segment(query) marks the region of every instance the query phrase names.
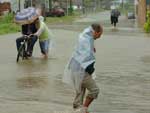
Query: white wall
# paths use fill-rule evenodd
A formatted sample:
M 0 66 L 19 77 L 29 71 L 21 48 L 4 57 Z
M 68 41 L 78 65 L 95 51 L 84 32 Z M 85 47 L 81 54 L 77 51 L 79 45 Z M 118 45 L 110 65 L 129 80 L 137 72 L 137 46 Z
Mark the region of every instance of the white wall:
M 12 11 L 16 11 L 15 12 L 19 9 L 19 0 L 11 0 L 11 5 Z M 21 10 L 24 9 L 24 1 L 26 0 L 20 0 L 20 6 Z

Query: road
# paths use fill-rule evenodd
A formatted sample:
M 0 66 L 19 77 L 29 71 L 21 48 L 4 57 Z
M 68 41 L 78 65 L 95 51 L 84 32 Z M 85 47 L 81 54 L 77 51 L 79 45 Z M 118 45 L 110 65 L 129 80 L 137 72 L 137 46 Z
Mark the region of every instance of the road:
M 0 67 L 0 113 L 71 113 L 72 109 L 72 102 L 75 95 L 74 90 L 68 86 L 62 83 L 62 79 L 64 68 L 73 51 L 79 33 L 84 28 L 94 22 L 101 22 L 104 28 L 104 33 L 102 36 L 102 38 L 96 41 L 96 46 L 97 50 L 96 55 L 96 73 L 97 77 L 96 80 L 100 89 L 100 94 L 98 99 L 94 101 L 89 110 L 92 113 L 149 113 L 150 111 L 150 65 L 150 40 L 149 35 L 145 34 L 139 27 L 138 29 L 136 22 L 131 20 L 128 20 L 123 16 L 120 18 L 119 23 L 115 29 L 110 25 L 109 20 L 109 12 L 99 13 L 85 16 L 81 19 L 77 20 L 71 25 L 57 25 L 49 26 L 56 37 L 53 40 L 54 44 L 49 54 L 49 59 L 47 60 L 42 59 L 38 43 L 36 43 L 34 50 L 33 56 L 31 59 L 22 61 L 16 64 L 16 55 L 17 53 L 15 43 L 15 39 L 20 36 L 20 33 L 4 35 L 0 36 L 0 46 L 1 50 Z

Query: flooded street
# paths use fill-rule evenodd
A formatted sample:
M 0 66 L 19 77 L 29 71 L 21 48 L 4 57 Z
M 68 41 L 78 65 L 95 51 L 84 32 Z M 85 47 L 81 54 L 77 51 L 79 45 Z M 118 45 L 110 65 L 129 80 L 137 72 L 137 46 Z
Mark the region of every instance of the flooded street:
M 71 113 L 69 112 L 64 112 L 72 110 L 72 102 L 75 95 L 74 90 L 69 87 L 69 86 L 62 83 L 62 78 L 64 69 L 67 62 L 71 55 L 79 33 L 87 26 L 94 22 L 100 21 L 104 27 L 104 33 L 101 39 L 97 40 L 96 43 L 97 52 L 96 53 L 96 73 L 97 77 L 96 80 L 98 85 L 100 89 L 100 94 L 98 99 L 94 101 L 89 110 L 92 113 L 150 113 L 150 44 L 150 36 L 146 34 L 139 28 L 137 28 L 136 22 L 132 20 L 128 20 L 124 17 L 121 17 L 119 21 L 118 27 L 115 29 L 110 25 L 109 20 L 109 12 L 89 15 L 81 19 L 76 21 L 71 25 L 53 25 L 49 26 L 52 30 L 55 37 L 53 40 L 54 44 L 50 52 L 50 56 L 48 60 L 44 60 L 41 56 L 39 47 L 39 43 L 37 42 L 34 49 L 33 58 L 16 63 L 16 55 L 17 53 L 15 43 L 15 39 L 20 36 L 20 33 L 15 34 L 1 35 L 0 38 L 0 46 L 1 50 L 0 57 L 1 55 L 0 62 L 0 113 Z

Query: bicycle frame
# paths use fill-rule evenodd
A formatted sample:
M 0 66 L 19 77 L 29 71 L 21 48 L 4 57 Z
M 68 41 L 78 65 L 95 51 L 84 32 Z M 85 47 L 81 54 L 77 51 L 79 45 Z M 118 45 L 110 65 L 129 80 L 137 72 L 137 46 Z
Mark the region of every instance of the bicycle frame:
M 28 58 L 26 54 L 27 53 L 27 49 L 29 38 L 32 36 L 25 35 L 23 36 L 24 38 L 23 42 L 21 42 L 21 45 L 18 51 L 17 57 L 16 61 L 18 62 L 19 61 L 19 57 L 22 57 L 22 61 L 23 60 Z

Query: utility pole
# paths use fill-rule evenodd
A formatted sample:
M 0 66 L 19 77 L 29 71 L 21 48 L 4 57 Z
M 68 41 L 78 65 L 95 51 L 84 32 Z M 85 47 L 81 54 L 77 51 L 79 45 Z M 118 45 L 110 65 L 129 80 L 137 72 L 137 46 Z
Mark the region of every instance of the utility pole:
M 67 17 L 69 14 L 69 10 L 68 12 L 69 6 L 68 8 L 69 2 L 69 0 L 66 0 L 66 9 Z
M 100 9 L 102 5 L 101 6 L 102 2 L 102 0 L 99 0 L 98 4 L 99 6 Z
M 122 0 L 122 9 L 124 9 L 124 1 Z
M 71 16 L 73 12 L 72 5 L 72 0 L 70 0 L 70 7 L 69 10 Z
M 84 15 L 85 13 L 85 0 L 82 0 L 82 9 Z
M 18 0 L 18 9 L 20 13 L 21 8 L 20 4 L 21 6 L 20 1 L 20 0 Z
M 53 9 L 52 8 L 52 0 L 49 0 L 49 10 Z
M 93 4 L 94 8 L 93 7 L 95 13 L 96 10 L 98 5 L 97 3 L 97 0 L 94 0 L 94 6 Z
M 33 5 L 33 1 L 31 0 L 31 8 Z

